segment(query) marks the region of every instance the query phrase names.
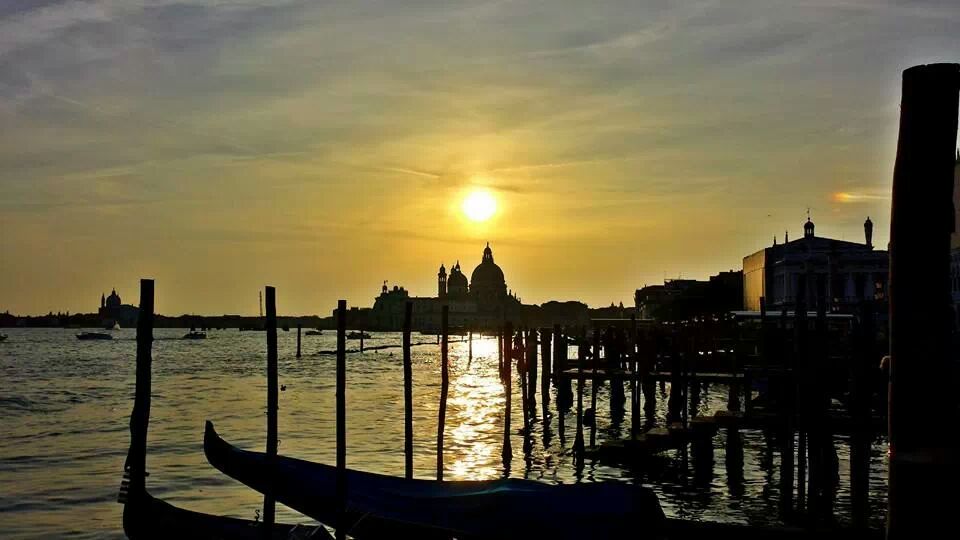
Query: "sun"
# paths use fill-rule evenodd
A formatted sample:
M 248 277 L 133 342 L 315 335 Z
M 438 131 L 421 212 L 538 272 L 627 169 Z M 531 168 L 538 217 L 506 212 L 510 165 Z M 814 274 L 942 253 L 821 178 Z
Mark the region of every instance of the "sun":
M 485 190 L 474 190 L 467 195 L 463 201 L 462 206 L 462 210 L 465 216 L 472 221 L 477 222 L 483 222 L 488 220 L 496 213 L 497 207 L 497 203 L 492 194 Z

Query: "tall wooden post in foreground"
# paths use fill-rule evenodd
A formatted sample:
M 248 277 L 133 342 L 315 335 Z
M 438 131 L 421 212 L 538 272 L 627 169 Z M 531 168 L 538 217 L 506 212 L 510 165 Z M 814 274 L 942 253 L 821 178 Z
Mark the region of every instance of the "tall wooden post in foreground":
M 957 133 L 960 63 L 915 66 L 903 72 L 900 128 L 894 175 L 891 223 L 889 291 L 891 364 L 889 394 L 889 505 L 887 519 L 887 538 L 936 536 L 954 524 L 959 461 L 955 394 L 950 388 L 951 381 L 950 236 L 955 227 L 952 203 L 954 156 Z
M 441 318 L 441 390 L 439 410 L 439 415 L 437 439 L 437 480 L 443 480 L 443 456 L 444 442 L 445 420 L 448 392 L 449 381 L 448 364 L 448 333 L 449 305 L 442 305 Z
M 267 428 L 266 455 L 268 470 L 272 470 L 275 465 L 278 448 L 278 427 L 277 423 L 278 407 L 278 371 L 276 294 L 274 287 L 267 286 L 265 290 L 266 309 L 267 355 Z M 264 496 L 263 515 L 264 538 L 272 538 L 272 531 L 275 520 L 275 497 L 272 482 L 268 484 Z
M 509 463 L 512 459 L 511 431 L 512 379 L 511 381 L 512 341 L 509 336 L 512 336 L 513 329 L 511 323 L 507 322 L 502 328 L 501 333 L 501 338 L 503 357 L 503 362 L 501 374 L 504 386 L 505 396 L 504 437 L 502 452 L 502 458 L 505 465 Z M 504 339 L 508 341 L 503 342 Z
M 140 286 L 140 299 L 136 338 L 137 346 L 136 353 L 135 398 L 130 423 L 131 442 L 124 468 L 129 481 L 126 492 L 130 498 L 141 497 L 145 492 L 147 435 L 150 413 L 151 394 L 152 334 L 154 319 L 154 280 L 142 279 Z M 121 494 L 125 491 L 121 488 Z
M 299 358 L 301 357 L 301 341 L 302 325 L 298 323 L 297 328 L 297 348 L 296 357 Z
M 413 417 L 412 394 L 412 373 L 411 350 L 412 302 L 407 301 L 405 305 L 402 344 L 404 388 L 404 415 L 405 437 L 404 445 L 405 463 L 405 476 L 408 480 L 413 478 Z
M 336 508 L 337 512 L 336 525 L 336 540 L 346 540 L 346 499 L 347 495 L 346 474 L 346 436 L 345 413 L 345 365 L 346 343 L 346 323 L 347 305 L 345 300 L 339 300 L 337 314 L 337 349 L 336 382 L 336 474 L 335 482 L 336 488 Z

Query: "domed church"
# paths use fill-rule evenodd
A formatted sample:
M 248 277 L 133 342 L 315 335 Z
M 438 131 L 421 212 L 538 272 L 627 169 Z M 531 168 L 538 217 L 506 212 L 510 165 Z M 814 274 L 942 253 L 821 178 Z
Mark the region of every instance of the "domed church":
M 438 297 L 442 299 L 455 300 L 472 300 L 479 311 L 492 311 L 501 308 L 509 297 L 503 271 L 494 261 L 492 250 L 487 242 L 480 264 L 473 270 L 469 283 L 458 262 L 452 267 L 449 276 L 442 264 L 438 274 Z
M 480 262 L 472 272 L 469 281 L 458 260 L 449 270 L 442 263 L 437 274 L 437 297 L 411 297 L 405 289 L 396 287 L 391 291 L 384 285 L 380 296 L 375 300 L 371 317 L 371 327 L 395 329 L 403 318 L 404 305 L 408 300 L 413 303 L 412 324 L 415 329 L 435 331 L 439 328 L 441 309 L 444 305 L 448 306 L 449 323 L 451 327 L 469 327 L 474 329 L 495 328 L 506 318 L 517 316 L 517 311 L 521 306 L 519 298 L 508 291 L 503 270 L 495 263 L 492 250 L 487 242 Z

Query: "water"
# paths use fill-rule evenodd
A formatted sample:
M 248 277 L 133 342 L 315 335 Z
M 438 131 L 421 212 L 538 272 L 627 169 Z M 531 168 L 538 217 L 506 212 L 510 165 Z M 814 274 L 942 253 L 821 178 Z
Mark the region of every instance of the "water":
M 7 538 L 122 538 L 120 505 L 115 502 L 129 440 L 128 425 L 134 390 L 135 331 L 118 330 L 113 341 L 78 341 L 70 329 L 10 329 L 0 349 L 0 536 Z M 769 446 L 761 432 L 743 431 L 743 455 L 727 454 L 727 436 L 723 430 L 714 438 L 712 459 L 670 451 L 659 460 L 655 472 L 632 471 L 590 462 L 578 474 L 571 453 L 576 422 L 573 411 L 565 416 L 566 438 L 561 445 L 555 416 L 550 422 L 550 437 L 545 447 L 539 411 L 529 460 L 524 457 L 521 436 L 513 437 L 514 460 L 506 471 L 501 459 L 504 395 L 497 373 L 497 342 L 490 338 L 474 341 L 474 359 L 468 363 L 466 343 L 452 343 L 445 445 L 445 479 L 489 479 L 508 475 L 552 483 L 607 480 L 644 483 L 656 489 L 666 514 L 689 519 L 758 524 L 780 524 L 776 443 Z M 203 422 L 211 418 L 225 439 L 240 447 L 262 451 L 265 444 L 265 334 L 260 332 L 212 331 L 204 342 L 179 340 L 186 330 L 157 329 L 153 365 L 153 394 L 148 451 L 148 488 L 156 495 L 176 505 L 200 511 L 253 519 L 263 497 L 207 465 L 202 450 Z M 400 349 L 347 355 L 347 466 L 392 475 L 403 475 L 403 393 Z M 295 359 L 296 332 L 279 332 L 280 399 L 279 424 L 281 454 L 332 464 L 335 460 L 335 357 L 316 355 L 316 351 L 335 348 L 335 335 L 303 337 L 304 358 Z M 413 347 L 415 447 L 416 476 L 435 477 L 435 449 L 440 379 L 438 346 L 432 344 Z M 885 444 L 872 446 L 870 489 L 871 526 L 882 524 L 886 489 Z M 597 441 L 629 436 L 630 412 L 618 425 L 611 422 L 607 388 L 599 390 Z M 837 436 L 840 471 L 836 508 L 838 522 L 849 522 L 849 449 L 845 440 Z M 702 396 L 701 414 L 726 408 L 726 387 L 714 385 Z M 514 384 L 512 425 L 523 426 L 518 384 Z M 399 344 L 400 334 L 375 334 L 366 345 Z M 279 504 L 277 521 L 311 522 Z M 658 399 L 658 417 L 663 418 L 666 399 Z M 414 335 L 414 342 L 434 340 Z

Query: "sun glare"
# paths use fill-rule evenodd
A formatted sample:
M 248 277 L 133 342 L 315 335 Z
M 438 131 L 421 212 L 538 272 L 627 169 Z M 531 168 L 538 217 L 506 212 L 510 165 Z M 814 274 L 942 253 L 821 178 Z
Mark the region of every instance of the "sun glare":
M 462 206 L 462 210 L 465 216 L 472 221 L 479 222 L 486 221 L 492 217 L 496 211 L 497 207 L 496 201 L 492 194 L 484 190 L 476 190 L 469 193 L 464 200 Z

